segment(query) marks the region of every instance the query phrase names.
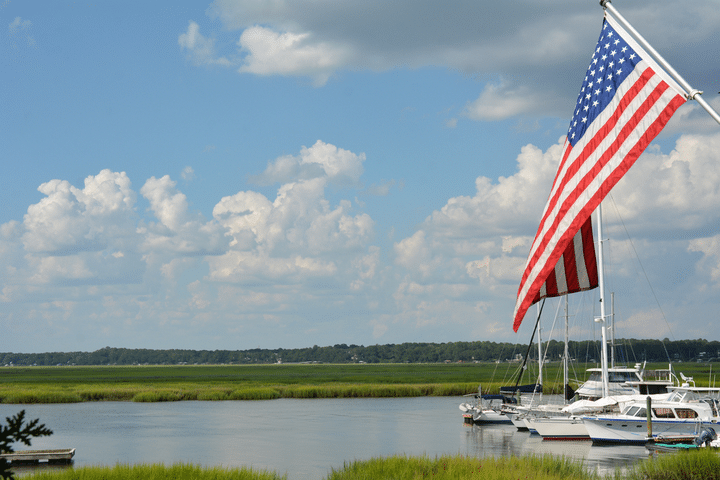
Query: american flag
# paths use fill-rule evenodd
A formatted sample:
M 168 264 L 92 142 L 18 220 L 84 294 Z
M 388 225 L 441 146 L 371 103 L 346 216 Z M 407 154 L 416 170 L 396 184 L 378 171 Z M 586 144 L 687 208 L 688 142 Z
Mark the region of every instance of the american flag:
M 656 63 L 613 17 L 606 12 L 600 37 L 583 82 L 567 135 L 557 173 L 523 274 L 516 301 L 513 328 L 517 331 L 529 307 L 543 297 L 543 289 L 548 278 L 563 260 L 563 254 L 572 250 L 570 243 L 604 198 L 666 124 L 674 113 L 686 100 L 687 93 L 665 72 Z

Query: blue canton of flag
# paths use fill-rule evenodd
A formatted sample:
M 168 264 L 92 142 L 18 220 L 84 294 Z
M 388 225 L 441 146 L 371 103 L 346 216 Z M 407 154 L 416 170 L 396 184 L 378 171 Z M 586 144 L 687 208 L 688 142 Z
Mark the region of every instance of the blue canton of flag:
M 601 34 L 579 94 L 575 111 L 568 132 L 568 140 L 573 146 L 583 135 L 588 127 L 598 115 L 602 112 L 613 97 L 618 87 L 641 60 L 637 54 L 606 20 L 604 21 Z

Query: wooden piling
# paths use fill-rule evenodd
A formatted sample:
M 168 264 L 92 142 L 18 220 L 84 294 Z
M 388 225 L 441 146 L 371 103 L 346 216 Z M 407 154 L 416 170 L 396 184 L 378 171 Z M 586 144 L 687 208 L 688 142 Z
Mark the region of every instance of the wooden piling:
M 653 440 L 652 429 L 652 400 L 650 396 L 647 396 L 646 400 L 647 430 L 647 440 Z

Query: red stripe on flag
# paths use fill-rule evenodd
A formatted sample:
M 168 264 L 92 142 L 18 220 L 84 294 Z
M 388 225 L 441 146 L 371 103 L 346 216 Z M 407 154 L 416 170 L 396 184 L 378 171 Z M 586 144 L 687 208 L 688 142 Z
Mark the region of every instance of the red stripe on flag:
M 578 271 L 576 262 L 575 245 L 574 237 L 569 243 L 566 252 L 563 256 L 566 278 L 567 291 L 580 291 L 580 285 L 578 277 Z
M 534 298 L 532 304 L 545 297 L 555 297 L 569 293 L 591 289 L 597 287 L 598 283 L 597 267 L 591 219 L 589 217 L 567 247 L 555 267 L 537 293 Z M 582 279 L 580 275 L 581 270 L 578 266 L 578 260 L 583 263 Z M 560 280 L 565 285 L 560 289 Z M 577 248 L 581 249 L 581 252 L 577 252 Z M 577 253 L 581 254 L 579 259 Z

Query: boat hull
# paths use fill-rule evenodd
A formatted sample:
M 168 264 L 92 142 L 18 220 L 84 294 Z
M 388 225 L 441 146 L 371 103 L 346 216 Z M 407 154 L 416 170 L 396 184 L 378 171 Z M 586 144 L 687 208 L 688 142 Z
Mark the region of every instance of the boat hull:
M 631 444 L 644 445 L 648 440 L 648 430 L 646 420 L 627 418 L 605 417 L 583 417 L 584 424 L 593 443 L 602 444 Z M 703 424 L 693 419 L 676 419 L 672 421 L 657 419 L 652 420 L 652 437 L 684 436 L 697 435 L 702 428 Z
M 529 417 L 525 419 L 526 423 L 530 429 L 536 431 L 545 440 L 590 440 L 590 436 L 581 418 L 575 417 L 561 417 L 537 417 L 535 418 Z

